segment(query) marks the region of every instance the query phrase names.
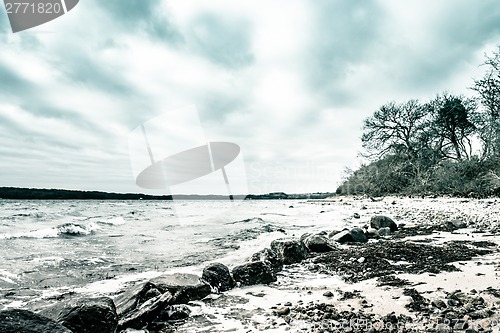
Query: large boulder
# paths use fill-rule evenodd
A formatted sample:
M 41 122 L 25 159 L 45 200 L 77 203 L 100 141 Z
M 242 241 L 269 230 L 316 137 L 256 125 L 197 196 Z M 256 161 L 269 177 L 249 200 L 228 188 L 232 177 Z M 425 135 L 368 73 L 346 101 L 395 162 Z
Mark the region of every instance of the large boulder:
M 219 263 L 213 263 L 204 268 L 202 275 L 202 280 L 208 283 L 211 287 L 215 289 L 219 292 L 223 292 L 232 289 L 235 285 L 234 281 L 227 266 L 223 264 Z
M 358 227 L 354 227 L 356 228 L 352 228 L 349 232 L 356 243 L 357 242 L 364 243 L 368 241 L 368 239 L 363 229 Z
M 376 215 L 371 218 L 370 222 L 370 226 L 375 229 L 379 229 L 385 227 L 389 227 L 392 232 L 397 231 L 398 227 L 396 223 L 389 217 L 382 215 Z
M 319 234 L 315 234 L 309 236 L 304 239 L 304 244 L 310 252 L 313 252 L 322 253 L 331 251 L 335 249 L 335 247 L 326 236 Z
M 307 255 L 307 250 L 304 245 L 300 240 L 292 238 L 284 238 L 272 241 L 271 245 L 271 249 L 276 253 L 282 262 L 282 263 L 287 265 L 289 264 L 298 263 L 305 259 Z
M 171 293 L 167 292 L 149 299 L 135 308 L 125 313 L 119 318 L 118 327 L 118 332 L 127 328 L 141 329 L 146 326 L 153 321 L 159 318 L 161 313 L 166 307 L 172 303 L 172 299 L 173 297 Z
M 251 256 L 250 261 L 262 261 L 268 263 L 274 272 L 276 273 L 282 270 L 283 266 L 283 264 L 281 260 L 276 253 L 272 250 L 268 248 L 264 248 L 264 249 L 259 251 L 255 253 Z
M 161 293 L 169 292 L 173 295 L 172 304 L 184 304 L 194 300 L 200 300 L 207 296 L 211 293 L 211 286 L 201 281 L 199 277 L 193 274 L 175 273 L 173 274 L 168 274 L 157 277 L 150 280 L 149 283 L 153 284 Z
M 139 308 L 143 304 L 150 299 L 154 298 L 163 294 L 156 287 L 156 286 L 148 282 L 144 283 L 140 283 L 128 288 L 114 299 L 115 304 L 117 313 L 120 319 L 127 314 Z
M 96 298 L 81 298 L 74 300 L 69 300 L 63 301 L 41 311 L 38 313 L 52 319 L 71 330 L 74 333 L 92 333 L 96 332 L 105 333 L 114 333 L 118 323 L 118 319 L 115 306 L 113 300 L 107 297 L 98 297 Z
M 234 267 L 232 272 L 235 281 L 245 285 L 268 284 L 277 280 L 276 275 L 268 263 L 261 261 L 253 261 L 245 264 Z
M 336 234 L 332 235 L 330 239 L 333 241 L 340 243 L 354 243 L 358 242 L 363 243 L 368 241 L 368 239 L 363 229 L 356 227 L 357 228 L 353 228 L 350 230 L 344 230 Z
M 73 333 L 67 328 L 59 324 L 51 319 L 27 310 L 17 309 L 9 309 L 7 310 L 0 311 L 0 333 Z

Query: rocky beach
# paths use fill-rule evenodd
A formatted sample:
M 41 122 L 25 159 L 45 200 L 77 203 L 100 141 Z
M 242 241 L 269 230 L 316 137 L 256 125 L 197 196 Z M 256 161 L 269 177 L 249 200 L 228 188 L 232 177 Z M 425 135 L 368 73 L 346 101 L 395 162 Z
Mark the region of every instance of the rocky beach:
M 188 269 L 166 274 L 145 275 L 124 283 L 116 290 L 106 290 L 106 281 L 94 283 L 94 287 L 58 294 L 40 301 L 23 303 L 20 310 L 13 304 L 0 311 L 0 332 L 125 332 L 129 333 L 162 332 L 467 332 L 498 332 L 500 328 L 500 199 L 379 197 L 333 197 L 327 199 L 303 201 L 286 206 L 289 211 L 304 209 L 310 212 L 311 225 L 306 231 L 294 227 L 269 230 L 276 236 L 238 264 L 215 260 L 209 262 L 198 272 Z M 319 217 L 322 222 L 335 218 L 340 220 L 314 226 L 314 220 Z

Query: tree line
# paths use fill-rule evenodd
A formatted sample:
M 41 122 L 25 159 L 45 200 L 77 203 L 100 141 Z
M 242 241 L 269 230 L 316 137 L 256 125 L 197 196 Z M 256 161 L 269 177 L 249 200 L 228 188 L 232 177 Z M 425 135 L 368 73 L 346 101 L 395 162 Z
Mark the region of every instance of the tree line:
M 390 102 L 383 105 L 364 121 L 361 140 L 363 149 L 361 155 L 368 159 L 369 163 L 363 164 L 357 171 L 347 170 L 345 178 L 337 190 L 337 194 L 363 194 L 378 195 L 403 193 L 410 194 L 442 194 L 483 196 L 500 194 L 500 45 L 494 53 L 486 57 L 484 64 L 487 68 L 484 76 L 474 82 L 471 88 L 475 93 L 474 97 L 446 93 L 438 94 L 434 99 L 424 102 L 413 99 L 400 103 Z

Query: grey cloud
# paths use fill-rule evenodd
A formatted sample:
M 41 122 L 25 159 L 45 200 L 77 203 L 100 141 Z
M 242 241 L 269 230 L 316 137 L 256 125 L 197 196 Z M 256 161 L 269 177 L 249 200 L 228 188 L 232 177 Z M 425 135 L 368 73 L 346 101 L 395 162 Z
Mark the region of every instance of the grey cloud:
M 65 59 L 71 59 L 58 61 L 59 70 L 64 73 L 66 78 L 78 84 L 82 84 L 100 91 L 124 95 L 132 93 L 132 88 L 124 82 L 120 72 L 116 71 L 114 73 L 112 66 L 107 66 L 91 58 L 91 55 L 76 53 L 69 55 L 67 52 Z
M 8 68 L 4 65 L 0 63 L 0 96 L 4 96 L 21 98 L 23 97 L 18 95 L 28 95 L 33 92 L 31 84 L 22 78 L 15 74 L 15 68 Z
M 429 33 L 426 45 L 420 45 L 416 52 L 412 52 L 410 45 L 400 51 L 398 62 L 404 64 L 404 70 L 397 71 L 400 77 L 399 82 L 402 86 L 411 89 L 420 89 L 440 86 L 442 82 L 457 71 L 463 63 L 471 61 L 477 50 L 487 43 L 500 36 L 500 9 L 494 1 L 471 2 L 467 1 L 457 1 L 449 4 L 449 9 L 443 17 L 439 17 L 429 26 L 425 27 Z
M 370 52 L 375 45 L 379 36 L 378 27 L 384 18 L 384 13 L 381 8 L 372 2 L 359 2 L 329 1 L 323 1 L 314 2 L 318 5 L 313 8 L 315 26 L 310 33 L 314 36 L 304 64 L 307 69 L 310 83 L 314 90 L 329 94 L 331 98 L 347 98 L 339 87 L 345 77 L 348 66 L 371 56 Z
M 118 23 L 122 29 L 132 32 L 142 30 L 154 38 L 174 45 L 182 43 L 184 39 L 182 35 L 176 27 L 169 20 L 166 13 L 159 12 L 159 2 L 155 1 L 133 0 L 107 0 L 98 2 L 94 5 L 104 8 L 112 18 L 112 21 Z
M 251 28 L 247 22 L 236 21 L 217 16 L 211 13 L 205 13 L 196 17 L 191 24 L 191 33 L 193 37 L 194 50 L 215 63 L 219 65 L 233 69 L 237 69 L 251 65 L 254 61 L 254 56 L 251 49 Z

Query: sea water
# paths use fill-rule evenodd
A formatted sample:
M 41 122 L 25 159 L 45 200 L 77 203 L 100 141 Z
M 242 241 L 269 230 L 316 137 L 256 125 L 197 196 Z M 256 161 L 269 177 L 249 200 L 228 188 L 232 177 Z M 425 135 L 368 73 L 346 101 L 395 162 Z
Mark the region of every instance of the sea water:
M 144 201 L 53 200 L 0 200 L 0 308 L 25 304 L 36 299 L 75 290 L 99 294 L 113 294 L 124 282 L 143 279 L 169 272 L 183 271 L 200 274 L 205 264 L 217 261 L 232 267 L 245 261 L 253 253 L 269 245 L 273 239 L 300 235 L 307 232 L 338 228 L 344 225 L 350 212 L 336 211 L 316 202 L 284 200 L 206 201 Z

